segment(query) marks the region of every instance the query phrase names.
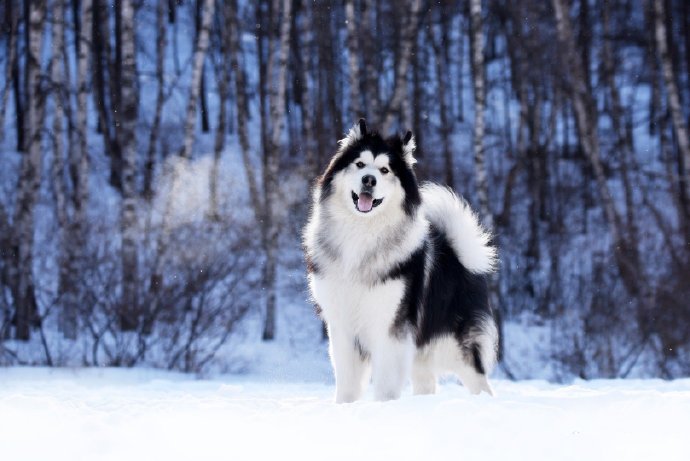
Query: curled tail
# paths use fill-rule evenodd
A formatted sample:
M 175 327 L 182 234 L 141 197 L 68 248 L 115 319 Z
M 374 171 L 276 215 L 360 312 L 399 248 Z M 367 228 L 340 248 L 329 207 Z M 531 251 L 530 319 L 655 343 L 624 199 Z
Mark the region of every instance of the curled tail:
M 491 234 L 481 226 L 476 215 L 467 203 L 448 188 L 436 184 L 428 183 L 421 186 L 422 202 L 422 209 L 427 220 L 442 230 L 447 236 L 461 263 L 471 272 L 477 274 L 486 274 L 494 271 L 497 263 L 497 252 L 495 247 L 490 244 Z

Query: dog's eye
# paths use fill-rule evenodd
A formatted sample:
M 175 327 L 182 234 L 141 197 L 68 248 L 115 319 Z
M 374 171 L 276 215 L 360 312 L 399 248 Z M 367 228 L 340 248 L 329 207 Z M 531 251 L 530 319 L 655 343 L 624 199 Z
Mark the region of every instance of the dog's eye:
M 390 171 L 385 167 L 384 167 L 380 169 L 380 172 L 384 175 L 388 173 Z
M 356 163 L 356 166 L 361 169 L 362 168 L 364 168 L 365 164 L 362 162 L 360 161 Z

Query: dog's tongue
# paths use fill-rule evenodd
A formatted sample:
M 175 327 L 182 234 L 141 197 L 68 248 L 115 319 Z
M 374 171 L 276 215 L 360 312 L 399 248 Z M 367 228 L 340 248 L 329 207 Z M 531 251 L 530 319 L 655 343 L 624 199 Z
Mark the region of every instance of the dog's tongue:
M 373 197 L 367 193 L 363 193 L 359 195 L 357 206 L 360 212 L 367 212 L 371 210 L 373 206 Z

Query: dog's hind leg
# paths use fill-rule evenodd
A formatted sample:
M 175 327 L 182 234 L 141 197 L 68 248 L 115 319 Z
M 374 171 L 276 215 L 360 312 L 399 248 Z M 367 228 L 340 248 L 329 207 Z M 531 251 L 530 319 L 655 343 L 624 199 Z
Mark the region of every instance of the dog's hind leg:
M 431 394 L 436 394 L 437 380 L 433 364 L 433 357 L 432 352 L 428 350 L 417 350 L 414 358 L 412 374 L 412 379 L 413 393 L 416 395 Z
M 485 350 L 483 355 L 481 348 L 487 346 L 481 342 L 476 342 L 467 347 L 462 348 L 459 362 L 454 371 L 465 387 L 469 390 L 471 394 L 478 394 L 484 391 L 493 397 L 494 393 L 488 381 L 487 377 L 486 360 L 493 360 L 493 352 Z M 482 355 L 491 357 L 482 359 Z
M 329 335 L 330 341 L 329 350 L 336 380 L 336 403 L 350 403 L 360 399 L 370 379 L 371 369 L 368 351 L 364 350 L 356 337 L 329 328 Z

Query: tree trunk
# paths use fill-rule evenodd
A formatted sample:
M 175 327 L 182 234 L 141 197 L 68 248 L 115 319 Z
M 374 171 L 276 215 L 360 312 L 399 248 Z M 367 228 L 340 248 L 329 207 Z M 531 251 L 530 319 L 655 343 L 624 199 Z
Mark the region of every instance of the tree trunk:
M 17 19 L 15 19 L 15 29 L 14 52 L 15 58 L 12 64 L 12 76 L 15 108 L 17 143 L 17 150 L 25 152 L 26 148 L 25 131 L 25 119 L 24 114 L 25 106 L 24 95 L 21 89 L 19 54 L 19 33 L 18 20 L 19 12 L 16 11 Z
M 447 67 L 447 63 L 443 49 L 447 45 L 443 40 L 443 35 L 442 31 L 437 32 L 433 27 L 429 32 L 434 52 L 434 56 L 436 73 L 436 91 L 438 98 L 438 110 L 440 122 L 440 131 L 444 162 L 444 175 L 446 184 L 450 187 L 454 187 L 455 181 L 453 155 L 450 138 L 451 125 L 448 111 L 447 98 L 451 93 L 446 87 L 444 83 L 448 75 Z
M 52 164 L 53 191 L 56 203 L 56 214 L 59 228 L 63 230 L 67 228 L 68 216 L 65 181 L 64 180 L 64 142 L 63 142 L 65 94 L 67 92 L 63 69 L 65 61 L 63 53 L 65 13 L 66 0 L 55 0 L 53 7 L 53 20 L 51 44 L 51 53 L 50 69 L 52 84 L 52 94 L 54 109 L 52 133 L 54 158 Z
M 157 9 L 156 30 L 156 78 L 158 87 L 157 92 L 153 123 L 151 129 L 144 171 L 144 180 L 143 195 L 147 200 L 151 200 L 153 196 L 153 177 L 156 159 L 156 153 L 159 135 L 162 112 L 164 101 L 164 70 L 164 62 L 166 43 L 166 10 L 170 7 L 167 0 L 159 0 Z
M 26 102 L 28 110 L 28 123 L 25 128 L 27 132 L 26 139 L 28 143 L 27 150 L 22 159 L 17 202 L 15 210 L 15 243 L 18 248 L 17 296 L 15 300 L 16 310 L 16 320 L 15 339 L 27 341 L 30 339 L 30 328 L 38 319 L 33 271 L 34 255 L 34 210 L 40 191 L 42 156 L 42 140 L 45 106 L 45 96 L 41 83 L 41 61 L 44 29 L 46 16 L 46 0 L 36 0 L 29 3 L 29 16 L 25 18 L 28 36 L 26 62 Z
M 421 0 L 411 0 L 409 13 L 401 34 L 401 39 L 398 51 L 398 60 L 395 70 L 395 81 L 393 95 L 387 108 L 381 131 L 384 133 L 389 133 L 403 106 L 403 100 L 407 95 L 407 75 L 410 62 L 412 55 L 412 50 L 416 36 L 421 4 Z
M 201 68 L 201 75 L 199 81 L 199 105 L 201 120 L 201 128 L 203 133 L 209 133 L 210 127 L 208 113 L 208 108 L 205 75 L 205 66 L 202 61 Z M 197 37 L 202 26 L 202 10 L 201 12 L 202 4 L 202 0 L 196 0 L 195 26 Z
M 88 201 L 88 181 L 89 159 L 87 142 L 88 138 L 88 106 L 87 102 L 90 48 L 90 34 L 92 23 L 92 0 L 81 0 L 81 34 L 79 38 L 79 53 L 77 59 L 77 106 L 76 121 L 78 133 L 78 144 L 77 155 L 71 157 L 74 163 L 72 167 L 78 174 L 74 185 L 75 191 L 75 217 L 79 222 L 84 214 Z
M 315 74 L 314 73 L 313 45 L 314 39 L 312 17 L 309 11 L 305 10 L 303 20 L 303 26 L 304 30 L 309 31 L 308 35 L 297 31 L 298 45 L 302 51 L 306 51 L 300 77 L 302 81 L 301 109 L 302 117 L 302 141 L 304 152 L 305 173 L 309 183 L 318 173 L 318 165 L 314 149 L 314 143 L 315 139 L 314 130 L 314 116 L 315 118 L 314 95 L 310 83 Z M 305 35 L 309 36 L 309 40 L 305 39 Z
M 93 19 L 93 0 L 82 0 L 81 4 L 77 62 L 77 94 L 76 127 L 78 143 L 73 147 L 70 158 L 74 192 L 73 198 L 74 212 L 66 232 L 64 261 L 61 268 L 63 269 L 62 278 L 64 293 L 61 326 L 65 338 L 76 339 L 77 333 L 77 322 L 80 298 L 79 293 L 79 280 L 77 275 L 83 268 L 84 252 L 83 248 L 86 235 L 86 215 L 89 199 L 89 172 L 88 129 L 88 90 L 89 60 L 92 55 Z
M 665 12 L 663 0 L 653 0 L 655 39 L 666 90 L 668 104 L 672 119 L 675 134 L 680 154 L 681 172 L 681 184 L 685 184 L 685 196 L 690 198 L 690 142 L 688 136 L 688 130 L 684 118 L 674 71 L 667 44 L 666 37 L 667 32 L 665 24 Z M 690 208 L 684 212 L 690 215 Z
M 228 27 L 223 29 L 223 39 L 230 54 L 230 65 L 234 72 L 235 86 L 235 97 L 239 139 L 243 164 L 249 187 L 250 201 L 257 221 L 263 214 L 263 206 L 256 180 L 256 175 L 251 162 L 250 153 L 251 148 L 249 139 L 248 120 L 250 116 L 247 92 L 247 86 L 243 55 L 240 38 L 240 26 L 238 18 L 238 7 L 237 0 L 230 0 L 224 4 L 225 16 L 229 23 Z
M 104 38 L 103 43 L 106 54 L 109 58 L 109 83 L 112 120 L 114 127 L 114 132 L 112 144 L 110 151 L 110 184 L 119 191 L 123 193 L 124 161 L 123 157 L 125 148 L 120 141 L 128 135 L 120 133 L 125 123 L 123 119 L 124 103 L 123 99 L 125 90 L 122 85 L 123 81 L 124 52 L 123 24 L 124 0 L 114 0 L 114 51 L 111 50 L 111 41 L 108 27 L 103 27 Z
M 346 0 L 345 6 L 346 18 L 349 79 L 350 101 L 350 113 L 352 118 L 356 120 L 364 115 L 361 108 L 360 82 L 359 61 L 360 52 L 359 50 L 357 24 L 359 21 L 355 14 L 355 0 Z
M 52 96 L 54 103 L 53 128 L 52 127 L 53 145 L 52 179 L 60 241 L 58 285 L 59 329 L 66 338 L 72 339 L 76 338 L 77 326 L 77 314 L 73 296 L 74 288 L 71 270 L 73 245 L 74 241 L 70 234 L 70 223 L 66 187 L 64 177 L 65 169 L 63 140 L 64 132 L 64 108 L 66 101 L 66 92 L 63 68 L 66 61 L 63 53 L 64 47 L 64 29 L 66 0 L 56 0 L 53 6 L 53 23 L 51 44 L 52 50 L 51 62 Z
M 110 118 L 106 96 L 106 76 L 107 60 L 106 49 L 109 49 L 105 44 L 106 38 L 110 36 L 107 32 L 109 26 L 108 19 L 108 12 L 107 8 L 102 8 L 102 0 L 93 0 L 92 7 L 92 27 L 93 71 L 94 100 L 98 115 L 98 125 L 99 131 L 103 136 L 104 149 L 108 158 L 113 159 L 113 142 L 112 125 Z
M 132 0 L 122 0 L 121 33 L 122 55 L 121 71 L 122 113 L 120 114 L 122 122 L 119 142 L 122 149 L 123 166 L 122 171 L 121 239 L 122 296 L 119 317 L 119 326 L 122 331 L 132 331 L 138 327 L 139 319 L 138 287 L 138 264 L 137 239 L 138 235 L 136 209 L 136 161 L 137 157 L 136 128 L 138 117 L 137 71 L 136 67 L 134 15 Z
M 617 150 L 620 156 L 621 174 L 626 207 L 626 224 L 627 232 L 630 241 L 638 241 L 638 234 L 636 221 L 634 215 L 635 205 L 633 197 L 633 189 L 630 176 L 630 165 L 634 160 L 634 154 L 633 137 L 629 127 L 624 122 L 623 106 L 618 87 L 615 80 L 616 70 L 615 57 L 612 50 L 610 23 L 610 0 L 603 1 L 602 24 L 604 39 L 602 44 L 603 50 L 601 58 L 603 78 L 606 84 L 610 97 L 610 117 L 617 139 Z
M 18 16 L 13 4 L 15 0 L 9 0 L 7 3 L 5 13 L 8 18 L 7 20 L 9 27 L 5 32 L 7 35 L 6 41 L 7 45 L 6 52 L 6 63 L 4 79 L 4 86 L 2 94 L 0 98 L 0 144 L 3 142 L 5 133 L 5 117 L 12 80 L 12 70 L 15 65 L 16 56 Z
M 642 285 L 639 281 L 639 255 L 634 243 L 627 240 L 622 232 L 620 215 L 616 208 L 612 195 L 608 186 L 600 156 L 599 138 L 597 134 L 596 121 L 591 119 L 593 103 L 591 95 L 588 91 L 583 72 L 576 54 L 571 25 L 567 9 L 564 4 L 564 0 L 552 0 L 557 27 L 558 39 L 561 49 L 562 64 L 569 79 L 569 84 L 579 138 L 586 158 L 591 166 L 596 182 L 604 213 L 612 238 L 612 250 L 618 266 L 622 281 L 631 295 L 636 296 L 641 293 Z
M 474 130 L 473 135 L 475 171 L 477 194 L 480 212 L 483 221 L 488 229 L 493 229 L 493 218 L 489 207 L 488 192 L 488 179 L 485 165 L 484 142 L 485 121 L 484 117 L 486 102 L 484 59 L 484 45 L 482 19 L 482 9 L 481 0 L 471 0 L 470 6 L 471 39 L 470 41 L 474 96 Z
M 201 27 L 197 35 L 193 57 L 193 61 L 192 74 L 190 86 L 190 93 L 187 106 L 183 145 L 179 154 L 183 159 L 187 159 L 191 157 L 193 144 L 195 138 L 196 114 L 203 66 L 209 46 L 211 20 L 213 16 L 215 4 L 214 0 L 203 0 Z
M 266 255 L 263 280 L 266 293 L 266 313 L 262 338 L 266 340 L 273 340 L 275 336 L 277 256 L 279 230 L 274 207 L 278 206 L 280 202 L 278 187 L 278 176 L 281 146 L 281 137 L 285 123 L 285 99 L 287 76 L 292 0 L 282 0 L 282 18 L 280 25 L 279 47 L 271 50 L 268 69 L 276 71 L 276 75 L 269 74 L 269 78 L 275 77 L 274 83 L 269 89 L 269 98 L 271 125 L 270 145 L 265 153 L 266 157 L 264 176 L 264 216 L 263 225 L 266 238 L 264 247 Z M 273 9 L 277 19 L 280 10 L 281 0 L 274 0 Z
M 378 83 L 380 69 L 378 63 L 379 56 L 377 46 L 378 41 L 375 33 L 376 15 L 376 2 L 373 0 L 364 0 L 364 10 L 362 14 L 361 29 L 363 32 L 363 61 L 365 69 L 365 86 L 367 106 L 365 116 L 374 124 L 378 123 L 381 116 L 380 109 L 380 93 Z
M 227 130 L 227 107 L 229 95 L 229 90 L 228 83 L 230 80 L 230 73 L 225 71 L 228 52 L 226 41 L 221 40 L 220 51 L 222 58 L 221 62 L 214 65 L 219 97 L 219 111 L 214 143 L 214 156 L 209 178 L 209 205 L 208 216 L 211 220 L 220 221 L 221 218 L 219 210 L 218 195 L 218 184 L 220 160 L 225 143 L 225 139 Z

